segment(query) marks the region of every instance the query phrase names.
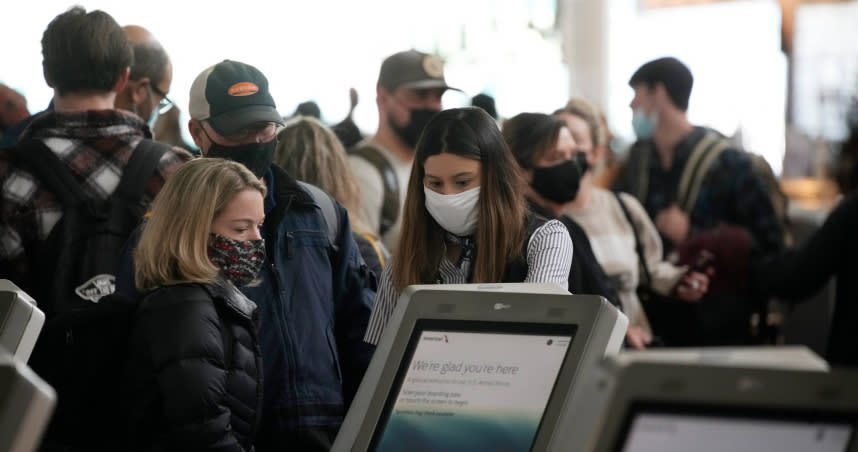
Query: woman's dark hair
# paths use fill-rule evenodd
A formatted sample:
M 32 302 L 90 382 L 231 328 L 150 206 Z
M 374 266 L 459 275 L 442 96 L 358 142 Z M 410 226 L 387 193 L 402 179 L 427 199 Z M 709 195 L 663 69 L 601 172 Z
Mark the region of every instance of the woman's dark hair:
M 434 283 L 443 254 L 444 231 L 425 209 L 424 178 L 425 174 L 424 165 L 428 158 L 445 152 L 481 162 L 481 187 L 478 205 L 479 217 L 476 235 L 477 250 L 471 282 L 500 282 L 507 267 L 520 253 L 524 242 L 526 209 L 522 176 L 495 122 L 484 110 L 474 107 L 445 110 L 435 115 L 425 128 L 416 146 L 415 163 L 412 168 L 403 213 L 402 230 L 393 268 L 394 285 L 399 292 L 409 285 Z
M 77 92 L 109 92 L 116 84 L 123 72 L 132 65 L 133 59 L 132 46 L 126 33 L 108 13 L 98 10 L 87 13 L 85 9 L 79 6 L 72 8 L 53 19 L 43 34 L 42 40 L 43 68 L 47 82 L 62 95 Z
M 538 159 L 544 152 L 555 147 L 561 129 L 566 126 L 563 120 L 550 115 L 539 113 L 522 113 L 504 121 L 502 135 L 519 165 L 522 169 L 532 169 L 534 161 Z

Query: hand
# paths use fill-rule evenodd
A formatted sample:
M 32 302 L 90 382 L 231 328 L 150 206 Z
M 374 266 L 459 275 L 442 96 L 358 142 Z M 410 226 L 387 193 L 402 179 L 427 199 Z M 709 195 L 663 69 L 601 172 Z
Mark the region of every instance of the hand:
M 651 335 L 641 328 L 637 326 L 630 326 L 627 331 L 626 336 L 626 341 L 632 348 L 640 350 L 645 349 L 648 344 L 652 342 L 652 338 Z
M 705 295 L 708 290 L 709 278 L 708 274 L 692 271 L 683 276 L 682 278 L 675 288 L 677 297 L 683 301 L 692 302 L 697 302 Z
M 688 236 L 690 229 L 690 220 L 687 214 L 679 208 L 676 204 L 672 204 L 671 206 L 663 210 L 656 215 L 654 223 L 658 230 L 674 244 L 674 246 L 678 246 L 685 241 Z

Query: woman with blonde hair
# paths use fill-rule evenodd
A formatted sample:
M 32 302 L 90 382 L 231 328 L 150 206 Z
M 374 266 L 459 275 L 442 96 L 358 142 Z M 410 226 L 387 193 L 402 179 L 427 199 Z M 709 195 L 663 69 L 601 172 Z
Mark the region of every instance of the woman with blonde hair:
M 284 128 L 278 132 L 278 143 L 275 151 L 274 162 L 298 180 L 317 186 L 328 193 L 345 207 L 349 215 L 354 238 L 368 267 L 378 275 L 389 261 L 390 254 L 387 249 L 363 219 L 360 207 L 360 190 L 348 164 L 346 151 L 340 141 L 330 128 L 317 119 L 309 116 L 299 116 L 287 122 Z
M 262 366 L 257 336 L 257 307 L 237 289 L 254 281 L 265 259 L 265 247 L 259 231 L 264 219 L 263 202 L 266 191 L 264 184 L 241 164 L 227 160 L 202 158 L 186 163 L 169 179 L 155 199 L 134 254 L 136 287 L 144 294 L 136 311 L 130 335 L 129 360 L 123 387 L 124 412 L 127 417 L 127 450 L 215 450 L 248 451 L 252 449 L 259 420 L 262 386 Z
M 572 241 L 564 225 L 556 220 L 547 221 L 529 214 L 526 204 L 521 173 L 494 120 L 483 109 L 471 107 L 445 110 L 435 115 L 427 125 L 417 145 L 403 212 L 402 232 L 393 263 L 382 272 L 375 303 L 364 340 L 372 345 L 377 343 L 402 291 L 409 285 L 516 282 L 552 282 L 567 287 L 572 257 Z
M 698 302 L 708 290 L 709 278 L 707 274 L 663 260 L 663 245 L 657 230 L 644 209 L 634 196 L 623 193 L 615 193 L 596 186 L 593 180 L 593 170 L 588 170 L 581 177 L 579 190 L 575 199 L 562 205 L 562 212 L 576 221 L 586 231 L 597 259 L 607 274 L 613 279 L 625 312 L 629 319 L 629 342 L 637 348 L 648 346 L 653 340 L 652 327 L 637 292 L 639 286 L 662 296 L 669 296 L 689 302 Z M 564 123 L 576 145 L 575 149 L 592 169 L 600 167 L 606 151 L 605 133 L 597 108 L 584 99 L 572 98 L 565 107 L 554 112 L 554 116 Z M 671 345 L 671 337 L 664 337 L 667 345 Z M 657 329 L 656 334 L 665 334 Z

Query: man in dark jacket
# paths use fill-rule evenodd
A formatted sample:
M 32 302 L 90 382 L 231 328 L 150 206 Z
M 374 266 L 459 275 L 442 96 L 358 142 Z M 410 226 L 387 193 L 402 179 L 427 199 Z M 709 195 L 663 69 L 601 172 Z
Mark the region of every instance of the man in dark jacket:
M 630 106 L 633 111 L 633 126 L 638 139 L 630 150 L 626 163 L 613 188 L 636 196 L 652 219 L 663 238 L 666 253 L 677 250 L 680 254 L 701 234 L 716 231 L 721 223 L 745 230 L 751 244 L 738 243 L 730 245 L 729 249 L 753 246 L 753 252 L 763 255 L 777 252 L 785 246 L 783 229 L 763 180 L 756 174 L 750 154 L 734 148 L 717 132 L 693 125 L 688 121 L 687 112 L 693 81 L 691 71 L 679 60 L 667 56 L 642 65 L 632 76 L 628 84 L 635 90 Z M 749 342 L 750 313 L 764 308 L 766 300 L 753 298 L 737 283 L 734 291 L 725 296 L 711 292 L 682 319 L 671 314 L 670 318 L 654 315 L 671 324 L 692 324 L 693 335 L 675 339 L 675 345 L 734 345 Z M 730 268 L 715 266 L 715 286 Z M 726 254 L 724 249 L 709 249 L 717 256 Z M 746 266 L 748 262 L 731 262 L 730 267 Z
M 267 78 L 253 66 L 227 60 L 205 69 L 193 82 L 190 95 L 190 133 L 204 156 L 225 158 L 240 162 L 265 181 L 269 191 L 265 201 L 265 220 L 262 232 L 266 242 L 267 258 L 258 285 L 241 289 L 259 307 L 261 326 L 259 334 L 264 370 L 263 418 L 256 446 L 259 452 L 275 450 L 327 451 L 331 446 L 351 398 L 359 385 L 374 348 L 362 341 L 375 296 L 373 275 L 368 271 L 354 241 L 345 209 L 318 189 L 298 182 L 272 162 L 277 125 L 283 122 L 269 91 Z M 336 215 L 325 215 L 325 204 L 334 206 Z

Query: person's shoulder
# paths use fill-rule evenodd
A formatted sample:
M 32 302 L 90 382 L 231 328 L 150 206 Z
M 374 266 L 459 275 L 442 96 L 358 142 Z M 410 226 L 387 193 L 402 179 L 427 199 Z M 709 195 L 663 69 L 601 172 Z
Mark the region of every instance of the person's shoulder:
M 194 157 L 190 152 L 180 147 L 175 146 L 149 139 L 150 138 L 142 138 L 141 143 L 148 140 L 155 145 L 163 148 L 164 152 L 159 163 L 160 167 L 164 168 L 173 166 L 177 166 L 193 159 Z
M 568 230 L 565 224 L 561 220 L 557 219 L 549 219 L 535 229 L 531 235 L 531 237 L 539 237 L 548 236 L 561 233 L 568 236 Z
M 160 287 L 144 295 L 140 302 L 139 310 L 142 312 L 181 307 L 187 308 L 197 304 L 203 304 L 210 303 L 213 298 L 212 291 L 203 284 L 193 283 L 183 283 Z
M 638 208 L 643 209 L 643 207 L 639 200 L 634 195 L 621 191 L 616 193 L 616 195 L 612 192 L 606 190 L 604 195 L 607 199 L 607 197 L 613 198 L 614 203 L 618 208 L 619 206 L 618 202 L 615 198 L 615 196 L 619 196 L 624 204 L 631 208 Z
M 4 202 L 25 204 L 34 200 L 34 194 L 40 190 L 44 190 L 44 187 L 35 173 L 20 161 L 20 157 L 16 155 L 16 149 L 20 143 L 6 148 L 0 149 L 0 183 L 3 187 L 4 192 L 4 196 L 0 197 L 0 205 Z
M 176 146 L 168 145 L 167 153 L 171 155 L 175 155 L 177 159 L 178 159 L 184 162 L 188 161 L 193 159 L 195 157 L 189 151 L 183 148 Z
M 751 159 L 751 155 L 738 144 L 720 132 L 711 128 L 700 126 L 695 126 L 695 130 L 699 137 L 696 141 L 697 144 L 708 135 L 712 137 L 721 147 L 721 151 L 717 158 L 717 162 L 723 165 L 733 166 L 746 165 L 750 165 Z
M 8 147 L 0 149 L 0 180 L 5 180 L 10 172 L 15 166 L 15 158 L 13 153 L 14 147 Z
M 378 144 L 368 140 L 364 140 L 349 150 L 348 156 L 353 172 L 358 173 L 369 174 L 376 173 L 380 182 L 383 178 L 379 173 L 379 164 L 394 168 L 399 166 L 398 158 L 390 151 L 384 147 Z M 381 162 L 376 158 L 381 156 Z
M 829 216 L 830 217 L 845 216 L 850 218 L 852 223 L 858 223 L 858 192 L 853 192 L 853 193 L 846 195 L 834 208 Z

